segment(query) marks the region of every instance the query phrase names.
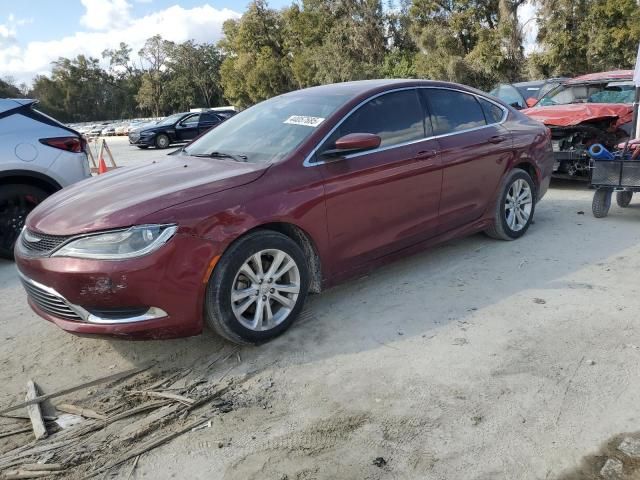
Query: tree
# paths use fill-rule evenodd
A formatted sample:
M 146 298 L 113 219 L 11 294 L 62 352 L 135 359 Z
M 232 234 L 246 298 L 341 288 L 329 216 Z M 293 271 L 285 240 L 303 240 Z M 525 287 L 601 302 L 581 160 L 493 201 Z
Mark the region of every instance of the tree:
M 19 98 L 23 96 L 20 88 L 15 85 L 15 80 L 9 76 L 4 78 L 0 79 L 0 98 Z
M 543 51 L 531 57 L 531 62 L 534 70 L 544 77 L 557 76 L 572 76 L 588 72 L 589 68 L 587 59 L 588 39 L 587 31 L 589 27 L 586 22 L 592 0 L 540 0 L 538 18 L 539 28 L 538 41 Z
M 192 41 L 188 41 L 181 44 L 172 45 L 168 53 L 168 57 L 166 62 L 169 78 L 166 88 L 167 103 L 175 106 L 179 109 L 185 110 L 193 106 L 203 106 L 208 107 L 220 105 L 222 101 L 222 93 L 220 85 L 220 68 L 223 58 L 216 46 L 211 44 L 196 44 Z
M 136 97 L 140 107 L 149 109 L 157 117 L 166 111 L 166 100 L 163 94 L 167 76 L 165 63 L 168 57 L 168 53 L 174 45 L 173 43 L 163 39 L 160 35 L 156 35 L 147 40 L 139 53 L 143 67 L 147 66 L 142 76 L 140 88 Z
M 224 38 L 219 45 L 225 57 L 220 69 L 221 83 L 227 98 L 239 106 L 246 106 L 293 89 L 290 61 L 284 46 L 284 23 L 282 13 L 269 8 L 265 0 L 254 0 L 240 20 L 227 20 L 223 26 Z
M 588 65 L 590 71 L 603 71 L 617 69 L 632 68 L 635 63 L 640 36 L 640 26 L 637 20 L 640 16 L 640 7 L 635 0 L 595 0 L 591 5 L 585 22 L 588 40 L 586 51 Z

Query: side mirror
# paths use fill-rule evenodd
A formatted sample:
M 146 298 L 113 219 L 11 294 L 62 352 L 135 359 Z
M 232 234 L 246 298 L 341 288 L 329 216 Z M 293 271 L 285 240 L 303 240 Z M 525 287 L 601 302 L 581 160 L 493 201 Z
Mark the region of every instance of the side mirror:
M 326 150 L 321 155 L 333 156 L 378 148 L 381 143 L 381 138 L 377 135 L 366 133 L 351 133 L 343 136 L 336 140 L 334 149 Z
M 526 100 L 526 103 L 529 108 L 533 107 L 538 103 L 538 99 L 534 98 L 535 97 L 531 97 Z

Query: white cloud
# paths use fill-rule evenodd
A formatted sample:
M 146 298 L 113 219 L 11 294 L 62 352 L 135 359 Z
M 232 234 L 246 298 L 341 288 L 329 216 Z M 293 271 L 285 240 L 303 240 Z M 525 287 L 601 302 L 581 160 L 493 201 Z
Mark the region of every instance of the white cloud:
M 80 21 L 81 25 L 93 30 L 105 30 L 125 27 L 129 24 L 130 16 L 131 4 L 124 0 L 81 0 L 82 5 L 86 8 L 86 13 L 81 17 Z
M 519 21 L 523 30 L 523 40 L 525 55 L 528 55 L 539 50 L 539 46 L 537 42 L 537 38 L 539 27 L 536 20 L 537 10 L 535 3 L 531 0 L 529 0 L 521 6 L 518 12 Z
M 72 58 L 80 54 L 101 58 L 101 52 L 105 49 L 118 47 L 120 42 L 125 42 L 136 52 L 141 48 L 146 39 L 157 34 L 168 40 L 181 42 L 192 39 L 198 42 L 215 42 L 222 37 L 222 23 L 230 18 L 238 18 L 240 13 L 227 9 L 218 9 L 206 4 L 202 6 L 187 9 L 176 5 L 139 18 L 130 18 L 124 21 L 112 16 L 107 24 L 114 25 L 99 31 L 80 31 L 57 40 L 45 41 L 34 41 L 22 46 L 14 44 L 8 48 L 4 47 L 0 48 L 0 71 L 4 75 L 11 75 L 19 81 L 30 82 L 35 74 L 50 74 L 51 62 L 60 57 Z M 15 38 L 15 26 L 13 30 L 7 29 Z M 112 0 L 105 3 L 114 4 L 119 0 Z M 2 33 L 0 33 L 0 45 L 2 45 Z

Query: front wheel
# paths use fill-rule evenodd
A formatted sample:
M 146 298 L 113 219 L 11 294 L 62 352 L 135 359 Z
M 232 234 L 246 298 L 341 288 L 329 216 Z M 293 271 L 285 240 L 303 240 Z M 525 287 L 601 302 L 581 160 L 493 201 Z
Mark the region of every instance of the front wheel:
M 163 134 L 159 134 L 156 138 L 155 142 L 156 148 L 160 149 L 164 149 L 169 147 L 170 143 L 170 141 L 167 135 Z
M 633 192 L 631 191 L 621 191 L 616 193 L 616 201 L 619 207 L 623 208 L 627 208 L 630 204 L 633 196 Z
M 535 185 L 529 174 L 521 169 L 514 169 L 506 175 L 502 183 L 499 197 L 496 205 L 493 225 L 486 230 L 486 234 L 493 238 L 504 240 L 514 240 L 524 235 L 530 226 L 535 211 L 536 195 Z
M 307 295 L 309 283 L 309 273 L 303 250 L 292 240 L 281 233 L 269 231 L 258 231 L 245 236 L 232 245 L 219 261 L 208 283 L 205 302 L 205 311 L 207 323 L 215 332 L 234 343 L 245 344 L 260 344 L 282 334 L 293 322 L 300 313 Z
M 41 202 L 49 195 L 39 188 L 29 185 L 4 185 L 0 190 L 0 258 L 13 259 L 13 250 L 17 239 L 24 225 L 27 215 Z

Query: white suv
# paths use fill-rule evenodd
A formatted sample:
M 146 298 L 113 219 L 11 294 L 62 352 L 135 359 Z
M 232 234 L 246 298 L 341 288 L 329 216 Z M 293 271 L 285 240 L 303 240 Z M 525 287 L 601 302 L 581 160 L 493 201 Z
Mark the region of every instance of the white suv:
M 48 116 L 34 109 L 35 100 L 21 99 L 0 99 L 0 257 L 13 259 L 13 248 L 27 215 L 37 204 L 56 191 L 78 181 L 90 177 L 90 169 L 86 152 L 86 142 L 80 134 Z

